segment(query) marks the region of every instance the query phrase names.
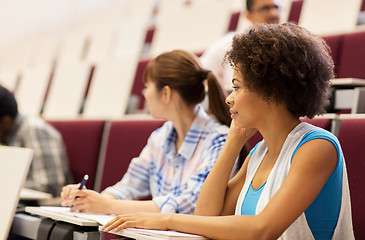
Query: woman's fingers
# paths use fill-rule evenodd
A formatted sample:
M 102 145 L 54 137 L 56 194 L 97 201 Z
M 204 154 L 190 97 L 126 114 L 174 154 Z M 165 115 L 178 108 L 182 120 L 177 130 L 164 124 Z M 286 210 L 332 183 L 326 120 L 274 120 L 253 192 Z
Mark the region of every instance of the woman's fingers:
M 123 227 L 119 227 L 128 220 L 126 215 L 120 215 L 118 216 L 117 216 L 102 227 L 102 230 L 107 231 L 113 230 L 113 229 L 118 227 L 119 231 L 123 229 Z

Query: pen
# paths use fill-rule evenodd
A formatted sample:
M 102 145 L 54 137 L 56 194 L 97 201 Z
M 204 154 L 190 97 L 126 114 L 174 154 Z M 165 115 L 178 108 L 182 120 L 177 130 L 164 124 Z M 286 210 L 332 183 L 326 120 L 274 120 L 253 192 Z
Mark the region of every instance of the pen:
M 86 183 L 88 179 L 88 175 L 86 174 L 85 174 L 78 188 L 79 190 L 83 190 L 82 189 Z M 77 196 L 76 196 L 75 199 L 79 197 Z
M 88 176 L 89 175 L 85 174 L 82 180 L 78 189 L 81 190 L 82 190 L 82 189 L 86 183 L 88 179 Z

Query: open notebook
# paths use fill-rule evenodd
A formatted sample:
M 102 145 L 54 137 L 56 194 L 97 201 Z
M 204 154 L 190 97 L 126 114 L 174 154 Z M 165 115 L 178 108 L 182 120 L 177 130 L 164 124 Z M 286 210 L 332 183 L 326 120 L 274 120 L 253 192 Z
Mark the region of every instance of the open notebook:
M 114 215 L 93 214 L 78 212 L 71 212 L 69 207 L 59 207 L 41 206 L 39 207 L 25 207 L 26 212 L 46 217 L 56 220 L 83 226 L 97 226 L 104 225 L 115 217 Z
M 71 212 L 69 207 L 56 207 L 42 206 L 40 207 L 26 207 L 25 210 L 26 212 L 42 216 L 51 218 L 56 220 L 70 223 L 83 226 L 99 226 L 104 225 L 114 218 L 116 216 L 114 215 L 92 214 L 79 212 Z M 110 233 L 131 238 L 147 240 L 166 239 L 192 240 L 207 239 L 201 236 L 173 231 L 160 231 L 156 230 L 144 229 L 129 228 L 118 232 L 111 231 Z
M 118 232 L 112 231 L 110 231 L 110 233 L 122 236 L 139 240 L 159 240 L 163 239 L 176 240 L 197 240 L 208 239 L 204 237 L 199 235 L 185 233 L 174 231 L 168 230 L 170 231 L 164 231 L 147 229 L 127 228 Z
M 4 196 L 0 198 L 0 239 L 7 239 L 9 232 L 18 203 L 21 189 L 24 184 L 32 159 L 33 155 L 33 150 L 28 148 L 8 147 L 0 146 L 0 159 L 1 163 L 0 172 L 0 191 Z

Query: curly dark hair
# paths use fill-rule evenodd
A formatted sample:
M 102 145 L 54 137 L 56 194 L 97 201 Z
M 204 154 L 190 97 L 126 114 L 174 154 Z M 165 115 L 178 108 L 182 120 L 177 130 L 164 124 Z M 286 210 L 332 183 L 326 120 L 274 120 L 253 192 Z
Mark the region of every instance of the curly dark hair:
M 257 93 L 267 100 L 279 103 L 285 103 L 289 111 L 296 117 L 305 117 L 312 118 L 316 115 L 325 113 L 325 106 L 329 104 L 330 86 L 330 79 L 334 78 L 334 74 L 333 70 L 334 66 L 330 53 L 330 49 L 324 40 L 320 37 L 311 33 L 302 27 L 289 23 L 282 24 L 260 24 L 253 27 L 247 33 L 235 35 L 232 43 L 232 47 L 227 53 L 225 59 L 228 62 L 241 73 L 244 79 L 244 83 L 248 89 Z

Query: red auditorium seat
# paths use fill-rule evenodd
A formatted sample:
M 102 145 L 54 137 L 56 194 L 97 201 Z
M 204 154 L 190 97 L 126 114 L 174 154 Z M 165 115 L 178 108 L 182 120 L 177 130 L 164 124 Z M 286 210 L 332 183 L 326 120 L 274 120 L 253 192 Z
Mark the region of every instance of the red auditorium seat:
M 152 26 L 148 28 L 146 32 L 145 41 L 146 44 L 151 44 L 152 40 L 153 40 L 153 36 L 155 31 L 155 28 L 156 27 Z
M 232 32 L 236 31 L 238 25 L 240 14 L 239 10 L 238 12 L 235 12 L 231 14 L 231 18 L 230 19 L 228 28 L 228 32 Z
M 291 3 L 291 7 L 288 19 L 288 23 L 289 22 L 293 23 L 298 24 L 302 7 L 303 3 L 303 0 L 296 0 Z
M 365 52 L 365 31 L 360 32 L 347 33 L 344 37 L 342 50 L 338 68 L 338 77 L 343 78 L 360 78 L 365 79 L 365 70 L 364 66 Z
M 339 62 L 341 58 L 342 47 L 343 41 L 345 34 L 338 34 L 334 35 L 324 36 L 323 38 L 327 43 L 329 46 L 331 50 L 331 54 L 335 65 L 335 74 L 337 77 L 338 73 Z
M 261 134 L 257 131 L 249 140 L 248 138 L 246 145 L 249 151 L 251 151 L 252 148 L 256 146 L 255 145 L 263 139 Z
M 103 171 L 101 179 L 100 190 L 103 190 L 107 187 L 113 185 L 121 179 L 128 168 L 129 164 L 133 157 L 138 157 L 144 146 L 145 146 L 148 138 L 153 131 L 161 126 L 165 122 L 161 120 L 137 120 L 133 121 L 128 120 L 124 121 L 114 121 L 110 122 L 110 127 L 105 156 Z
M 345 159 L 349 180 L 352 210 L 352 214 L 355 237 L 357 239 L 365 239 L 365 213 L 364 209 L 365 197 L 364 185 L 365 181 L 365 159 L 364 155 L 365 137 L 365 119 L 345 119 L 341 121 L 338 138 L 341 144 Z
M 144 87 L 143 78 L 143 73 L 150 59 L 149 58 L 147 59 L 143 59 L 139 60 L 135 76 L 134 82 L 133 84 L 131 93 L 139 97 L 139 104 L 138 109 L 141 110 L 144 108 L 144 103 L 145 101 L 142 91 Z
M 62 121 L 47 121 L 53 126 L 60 131 L 63 137 L 69 161 L 70 169 L 75 183 L 80 182 L 85 173 L 89 175 L 89 179 L 86 184 L 86 188 L 93 189 L 94 185 L 100 150 L 104 126 L 104 121 L 100 120 L 86 120 L 84 121 L 72 120 Z
M 316 118 L 312 119 L 304 118 L 299 119 L 303 122 L 306 122 L 318 127 L 322 128 L 328 131 L 331 131 L 331 119 L 323 118 Z

